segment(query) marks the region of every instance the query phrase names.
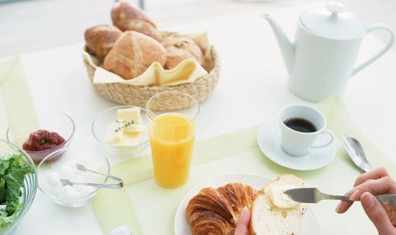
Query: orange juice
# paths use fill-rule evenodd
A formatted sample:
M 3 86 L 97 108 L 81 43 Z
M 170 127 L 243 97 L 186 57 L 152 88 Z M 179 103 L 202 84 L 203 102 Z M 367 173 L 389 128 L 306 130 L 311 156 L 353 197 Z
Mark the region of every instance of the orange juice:
M 175 113 L 167 113 L 157 116 L 151 124 L 150 133 L 150 138 L 154 171 L 154 174 L 157 181 L 162 187 L 173 188 L 178 187 L 184 184 L 188 178 L 192 154 L 195 136 L 195 126 L 193 120 L 181 114 Z

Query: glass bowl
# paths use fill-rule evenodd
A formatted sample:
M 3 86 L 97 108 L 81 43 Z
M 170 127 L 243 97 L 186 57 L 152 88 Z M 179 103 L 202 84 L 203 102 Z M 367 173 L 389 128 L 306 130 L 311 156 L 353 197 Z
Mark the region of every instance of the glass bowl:
M 96 171 L 108 175 L 110 174 L 110 165 L 108 160 L 104 154 L 97 150 L 81 149 L 59 149 L 46 157 L 38 164 L 37 169 L 39 182 L 38 186 L 41 192 L 42 192 L 54 202 L 60 205 L 68 207 L 79 207 L 83 206 L 98 193 L 101 188 L 97 187 L 82 185 L 64 185 L 61 183 L 61 179 L 66 179 L 78 183 L 91 183 L 102 184 L 106 183 L 108 178 L 88 171 L 79 170 L 76 164 L 81 164 L 87 169 Z M 61 154 L 63 154 L 61 158 L 57 157 Z
M 61 111 L 55 110 L 42 110 L 36 111 L 32 110 L 32 111 L 21 112 L 13 118 L 7 130 L 6 137 L 8 141 L 23 149 L 24 142 L 28 140 L 31 133 L 40 130 L 45 130 L 58 133 L 65 141 L 61 144 L 48 149 L 35 151 L 25 150 L 37 165 L 44 157 L 57 150 L 66 148 L 70 145 L 75 129 L 75 125 L 73 119 L 67 114 Z
M 30 169 L 30 173 L 26 174 L 23 181 L 23 185 L 21 189 L 21 194 L 19 200 L 19 205 L 17 210 L 9 217 L 5 221 L 0 215 L 0 234 L 7 235 L 13 234 L 16 230 L 20 222 L 26 213 L 29 209 L 35 197 L 37 190 L 37 174 L 36 170 L 35 165 L 29 155 L 24 151 L 13 144 L 3 140 L 0 140 L 0 161 L 4 161 L 11 155 L 18 154 L 22 155 L 21 161 L 23 165 Z
M 140 133 L 139 137 L 139 141 L 136 145 L 121 146 L 113 145 L 106 142 L 106 132 L 109 125 L 117 120 L 117 110 L 122 109 L 130 108 L 134 108 L 138 106 L 122 105 L 124 106 L 116 106 L 102 111 L 92 123 L 92 133 L 100 148 L 103 151 L 109 156 L 113 156 L 123 158 L 133 157 L 138 155 L 149 146 L 149 135 L 147 131 Z M 145 110 L 139 107 L 141 111 L 141 115 L 142 125 L 147 126 L 148 124 Z

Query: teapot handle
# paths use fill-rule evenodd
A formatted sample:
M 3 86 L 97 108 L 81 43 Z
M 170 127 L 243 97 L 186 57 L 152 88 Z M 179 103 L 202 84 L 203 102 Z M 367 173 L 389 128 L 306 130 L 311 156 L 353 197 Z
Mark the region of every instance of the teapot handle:
M 352 71 L 352 75 L 353 75 L 360 71 L 367 66 L 376 60 L 380 57 L 387 51 L 392 47 L 394 40 L 394 35 L 391 29 L 384 25 L 379 23 L 375 24 L 373 24 L 369 25 L 367 29 L 367 33 L 369 33 L 375 30 L 384 30 L 388 32 L 390 37 L 388 42 L 381 50 L 364 62 L 358 66 Z

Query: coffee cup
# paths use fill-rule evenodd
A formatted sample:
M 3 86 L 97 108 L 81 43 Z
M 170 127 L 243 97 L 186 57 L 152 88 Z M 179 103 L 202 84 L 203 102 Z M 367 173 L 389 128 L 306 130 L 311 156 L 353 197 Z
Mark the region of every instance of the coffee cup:
M 311 148 L 322 148 L 331 144 L 334 140 L 333 134 L 328 130 L 326 130 L 326 119 L 320 112 L 311 106 L 299 104 L 294 104 L 283 107 L 279 114 L 279 122 L 281 137 L 281 147 L 284 152 L 292 156 L 302 156 L 307 154 Z

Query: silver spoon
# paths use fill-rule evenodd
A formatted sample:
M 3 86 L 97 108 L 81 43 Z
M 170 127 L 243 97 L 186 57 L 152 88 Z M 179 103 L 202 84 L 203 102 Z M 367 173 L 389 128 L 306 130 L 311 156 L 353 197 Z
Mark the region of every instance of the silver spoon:
M 363 148 L 360 142 L 356 139 L 352 137 L 345 135 L 343 142 L 344 147 L 346 150 L 349 156 L 355 165 L 365 172 L 369 171 L 373 169 L 372 165 L 369 162 L 367 158 Z

